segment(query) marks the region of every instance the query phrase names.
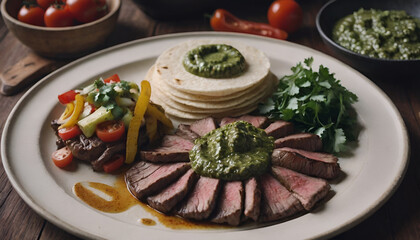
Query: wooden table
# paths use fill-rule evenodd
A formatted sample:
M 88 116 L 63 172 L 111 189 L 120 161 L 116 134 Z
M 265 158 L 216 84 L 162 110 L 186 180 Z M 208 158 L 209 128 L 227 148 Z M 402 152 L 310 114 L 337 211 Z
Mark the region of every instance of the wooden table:
M 410 163 L 405 178 L 396 192 L 378 211 L 356 226 L 335 237 L 337 239 L 420 239 L 420 99 L 420 76 L 412 79 L 398 79 L 388 80 L 371 78 L 375 83 L 387 93 L 399 110 L 404 120 L 408 130 L 411 144 L 411 152 Z M 78 238 L 63 231 L 41 217 L 25 204 L 9 182 L 2 165 L 0 165 L 0 238 L 5 239 L 76 239 Z M 192 19 L 171 21 L 158 21 L 145 14 L 133 0 L 124 0 L 117 27 L 103 47 L 106 47 L 141 38 L 169 33 L 193 31 L 211 31 L 208 18 L 200 17 Z M 322 42 L 315 26 L 315 20 L 317 12 L 326 1 L 299 1 L 304 11 L 304 24 L 298 32 L 290 36 L 289 40 L 313 48 L 331 55 Z M 24 46 L 6 29 L 3 21 L 0 21 L 0 69 L 3 71 L 14 64 L 31 50 Z M 257 7 L 253 6 L 257 1 L 247 1 L 239 6 L 224 6 L 239 17 L 255 21 L 266 22 L 266 12 L 270 1 L 259 2 Z M 13 96 L 0 96 L 0 116 L 1 130 L 3 130 L 5 120 L 13 107 L 27 89 Z

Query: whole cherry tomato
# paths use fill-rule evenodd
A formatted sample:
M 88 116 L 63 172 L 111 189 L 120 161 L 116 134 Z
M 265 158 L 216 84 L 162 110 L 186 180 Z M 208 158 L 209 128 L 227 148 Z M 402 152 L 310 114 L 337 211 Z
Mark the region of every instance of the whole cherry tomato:
M 107 8 L 106 1 L 102 0 L 68 0 L 66 1 L 68 8 L 69 6 L 69 10 L 72 14 L 78 21 L 82 23 L 86 23 L 91 22 L 103 16 Z
M 301 26 L 302 22 L 303 15 L 302 10 L 298 3 L 293 0 L 275 0 L 270 6 L 268 10 L 267 17 L 268 15 L 268 20 L 271 26 L 284 30 L 289 33 L 291 33 L 295 31 Z
M 44 21 L 46 26 L 49 27 L 65 27 L 74 25 L 74 18 L 66 6 L 62 4 L 52 4 L 46 11 L 44 17 Z
M 36 0 L 36 3 L 42 8 L 46 10 L 48 7 L 58 1 L 56 0 Z
M 23 5 L 19 11 L 18 16 L 18 20 L 25 23 L 33 25 L 42 26 L 44 26 L 44 15 L 45 11 L 42 8 L 35 5 Z

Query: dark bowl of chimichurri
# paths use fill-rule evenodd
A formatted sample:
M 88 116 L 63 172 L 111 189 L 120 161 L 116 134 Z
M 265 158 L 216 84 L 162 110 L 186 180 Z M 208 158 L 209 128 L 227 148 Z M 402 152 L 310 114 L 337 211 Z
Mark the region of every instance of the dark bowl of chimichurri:
M 324 42 L 334 55 L 334 56 L 368 76 L 402 80 L 406 77 L 411 77 L 417 75 L 420 68 L 420 2 L 416 0 L 354 0 L 350 1 L 342 0 L 332 0 L 323 6 L 317 15 L 316 24 L 318 30 Z

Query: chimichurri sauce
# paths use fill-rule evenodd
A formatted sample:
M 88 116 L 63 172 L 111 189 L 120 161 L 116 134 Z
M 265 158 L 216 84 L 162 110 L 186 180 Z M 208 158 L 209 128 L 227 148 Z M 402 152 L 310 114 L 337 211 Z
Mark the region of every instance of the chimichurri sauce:
M 200 175 L 229 181 L 238 180 L 244 180 L 254 176 L 257 176 L 267 172 L 270 166 L 271 156 L 274 146 L 274 139 L 266 134 L 264 130 L 257 128 L 250 124 L 244 121 L 238 121 L 214 130 L 200 138 L 195 140 L 195 145 L 190 152 L 190 159 L 191 165 L 195 172 Z
M 412 59 L 420 59 L 420 20 L 410 16 L 405 11 L 389 10 L 384 11 L 372 9 L 366 10 L 362 8 L 352 14 L 340 19 L 336 24 L 333 30 L 333 40 L 342 46 L 354 52 L 377 58 L 405 60 Z

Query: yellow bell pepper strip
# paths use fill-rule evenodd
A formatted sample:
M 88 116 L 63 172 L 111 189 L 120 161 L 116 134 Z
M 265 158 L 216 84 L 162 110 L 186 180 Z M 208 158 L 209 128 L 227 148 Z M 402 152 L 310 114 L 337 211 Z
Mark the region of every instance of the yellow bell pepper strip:
M 151 116 L 153 116 L 158 120 L 163 123 L 163 124 L 171 129 L 173 129 L 173 125 L 171 120 L 167 118 L 163 112 L 162 112 L 156 107 L 151 104 L 150 103 L 147 109 L 147 114 Z
M 135 158 L 137 151 L 137 145 L 141 123 L 147 108 L 148 107 L 151 94 L 151 87 L 149 82 L 144 79 L 141 83 L 141 91 L 136 104 L 134 111 L 134 115 L 130 122 L 127 134 L 126 149 L 126 156 L 125 163 L 129 164 L 133 162 Z
M 65 110 L 60 117 L 59 120 L 64 120 L 70 117 L 74 110 L 74 104 L 75 103 L 71 102 L 67 104 L 66 103 L 66 107 Z
M 80 115 L 83 111 L 84 107 L 84 97 L 79 94 L 78 93 L 75 97 L 75 104 L 73 113 L 71 115 L 67 121 L 59 127 L 59 129 L 64 128 L 70 127 L 74 126 L 77 122 Z
M 154 143 L 157 138 L 157 124 L 158 126 L 157 120 L 155 117 L 150 115 L 146 113 L 145 121 L 146 123 L 146 132 L 148 136 L 150 144 L 151 143 Z M 149 106 L 150 108 L 150 103 Z

